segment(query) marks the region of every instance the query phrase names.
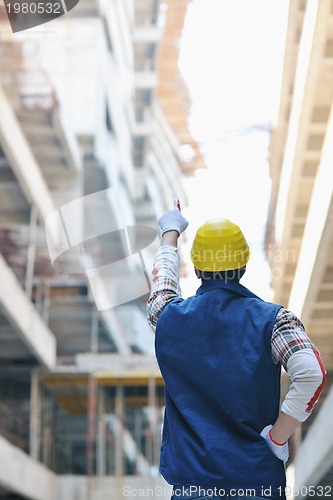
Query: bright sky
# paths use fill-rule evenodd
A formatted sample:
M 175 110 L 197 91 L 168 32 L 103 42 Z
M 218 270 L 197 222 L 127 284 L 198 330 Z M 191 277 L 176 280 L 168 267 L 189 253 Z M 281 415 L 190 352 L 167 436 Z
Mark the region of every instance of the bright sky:
M 189 244 L 182 246 L 182 254 L 187 258 L 197 227 L 210 218 L 219 216 L 231 219 L 240 226 L 251 248 L 251 258 L 242 283 L 267 300 L 272 300 L 269 267 L 263 256 L 263 241 L 270 190 L 269 166 L 268 162 L 269 128 L 276 120 L 280 91 L 282 67 L 289 0 L 193 0 L 189 7 L 181 44 L 180 67 L 190 91 L 193 103 L 190 119 L 190 128 L 194 137 L 201 145 L 209 169 L 197 171 L 195 177 L 185 181 L 188 192 L 189 206 L 182 211 L 191 223 L 187 231 Z M 183 297 L 191 295 L 199 285 L 197 278 L 182 280 Z M 188 271 L 192 277 L 192 266 L 189 262 Z

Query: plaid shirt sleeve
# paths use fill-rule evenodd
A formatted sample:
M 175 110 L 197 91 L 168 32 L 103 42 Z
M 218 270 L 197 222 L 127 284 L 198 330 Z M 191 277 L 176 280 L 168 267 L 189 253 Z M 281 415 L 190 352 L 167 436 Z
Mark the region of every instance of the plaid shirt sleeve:
M 280 363 L 286 370 L 287 366 L 287 363 L 292 354 L 302 349 L 316 349 L 316 348 L 307 335 L 304 326 L 294 313 L 282 307 L 277 314 L 271 340 L 272 348 L 272 358 L 275 364 Z
M 179 284 L 179 270 L 180 264 L 178 250 L 176 247 L 167 245 L 160 247 L 156 254 L 152 273 L 153 275 L 153 284 L 147 304 L 147 318 L 150 325 L 155 332 L 158 317 L 164 308 L 168 303 L 176 298 L 181 297 L 181 290 Z

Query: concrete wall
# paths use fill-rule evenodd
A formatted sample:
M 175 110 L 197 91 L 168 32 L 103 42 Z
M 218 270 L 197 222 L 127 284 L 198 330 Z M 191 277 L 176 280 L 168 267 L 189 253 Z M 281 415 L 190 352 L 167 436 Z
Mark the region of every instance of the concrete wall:
M 94 477 L 90 479 L 84 476 L 59 476 L 57 486 L 57 500 L 116 500 L 129 498 L 152 499 L 170 499 L 172 487 L 165 482 L 161 477 L 154 478 L 133 476 L 111 477 Z
M 325 484 L 325 477 L 333 467 L 333 386 L 329 392 L 318 414 L 301 445 L 295 460 L 295 485 L 299 487 L 303 486 L 307 487 Z M 300 500 L 303 495 L 299 495 L 298 500 Z M 303 488 L 305 492 L 307 488 Z
M 56 493 L 56 475 L 22 451 L 8 442 L 7 440 L 0 436 L 0 455 L 1 459 L 0 474 L 0 486 L 4 489 L 22 495 L 26 498 L 34 500 L 57 500 Z

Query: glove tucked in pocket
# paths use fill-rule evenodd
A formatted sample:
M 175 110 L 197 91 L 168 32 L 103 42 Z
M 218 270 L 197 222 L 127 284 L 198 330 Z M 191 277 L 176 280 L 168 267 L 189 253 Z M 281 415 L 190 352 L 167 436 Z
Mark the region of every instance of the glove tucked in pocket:
M 283 444 L 279 444 L 273 441 L 270 432 L 273 426 L 274 425 L 268 425 L 261 431 L 260 435 L 264 438 L 274 455 L 285 463 L 286 463 L 289 457 L 289 450 L 288 441 L 287 441 Z

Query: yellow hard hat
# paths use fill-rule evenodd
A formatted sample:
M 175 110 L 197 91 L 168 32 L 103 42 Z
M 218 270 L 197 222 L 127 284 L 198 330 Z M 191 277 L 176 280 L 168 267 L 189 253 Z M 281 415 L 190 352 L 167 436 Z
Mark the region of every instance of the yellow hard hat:
M 249 247 L 243 234 L 239 227 L 227 219 L 212 219 L 203 224 L 197 231 L 191 250 L 191 261 L 198 270 L 211 272 L 233 270 L 246 266 L 250 257 L 250 252 Z

